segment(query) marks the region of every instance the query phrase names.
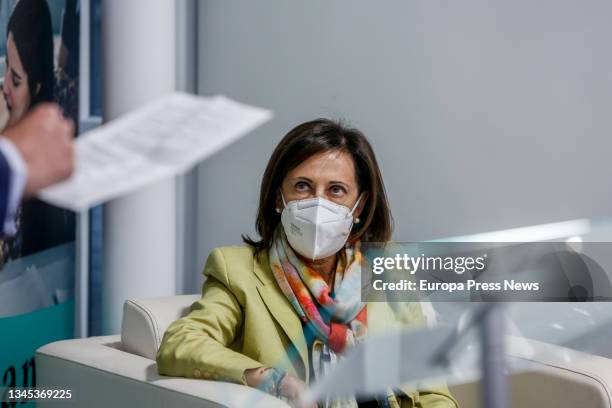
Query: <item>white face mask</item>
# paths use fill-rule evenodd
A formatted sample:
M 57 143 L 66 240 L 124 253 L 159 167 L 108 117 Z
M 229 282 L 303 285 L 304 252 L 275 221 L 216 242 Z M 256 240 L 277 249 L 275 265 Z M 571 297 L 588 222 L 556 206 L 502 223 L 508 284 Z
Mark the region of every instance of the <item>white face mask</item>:
M 285 206 L 281 215 L 281 222 L 290 245 L 296 251 L 304 257 L 314 260 L 327 257 L 339 251 L 345 244 L 351 231 L 353 223 L 353 213 L 359 203 L 361 195 L 352 209 L 319 197 L 301 200 L 296 200 L 286 203 L 281 191 L 281 196 Z

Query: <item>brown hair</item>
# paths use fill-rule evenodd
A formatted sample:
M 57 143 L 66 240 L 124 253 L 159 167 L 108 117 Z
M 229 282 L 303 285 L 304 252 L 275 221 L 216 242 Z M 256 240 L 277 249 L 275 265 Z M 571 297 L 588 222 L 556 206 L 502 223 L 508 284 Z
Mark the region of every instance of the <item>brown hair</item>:
M 353 226 L 350 241 L 361 239 L 372 242 L 385 242 L 390 240 L 393 227 L 393 221 L 381 174 L 372 147 L 362 132 L 356 129 L 347 127 L 341 123 L 325 119 L 317 119 L 299 125 L 286 134 L 274 150 L 263 175 L 261 186 L 259 204 L 255 226 L 257 233 L 262 237 L 258 242 L 245 235 L 241 235 L 244 242 L 255 247 L 256 252 L 271 248 L 274 231 L 280 222 L 280 214 L 276 212 L 276 196 L 287 173 L 312 156 L 327 151 L 341 151 L 349 154 L 354 161 L 357 181 L 359 186 L 359 192 L 368 192 L 368 198 L 360 217 L 364 221 Z
M 28 84 L 31 97 L 31 107 L 41 102 L 53 101 L 54 95 L 54 69 L 52 19 L 47 0 L 19 0 L 15 5 L 8 20 L 6 36 L 12 33 L 17 52 L 28 77 Z M 41 86 L 37 92 L 37 85 Z

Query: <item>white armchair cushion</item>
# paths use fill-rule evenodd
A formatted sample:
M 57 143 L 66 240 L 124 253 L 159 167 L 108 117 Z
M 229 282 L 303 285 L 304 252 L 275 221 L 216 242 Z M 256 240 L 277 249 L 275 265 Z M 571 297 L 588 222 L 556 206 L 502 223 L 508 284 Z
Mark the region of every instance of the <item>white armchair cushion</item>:
M 124 303 L 121 337 L 122 349 L 127 352 L 154 360 L 165 331 L 173 321 L 187 314 L 190 305 L 202 297 L 200 295 L 183 295 L 178 296 L 143 299 L 130 299 Z

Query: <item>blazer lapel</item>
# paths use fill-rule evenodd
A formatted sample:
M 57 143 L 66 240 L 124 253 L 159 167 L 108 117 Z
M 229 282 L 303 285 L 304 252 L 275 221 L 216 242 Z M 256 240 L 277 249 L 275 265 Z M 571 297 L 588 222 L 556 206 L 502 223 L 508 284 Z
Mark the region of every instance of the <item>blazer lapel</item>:
M 277 284 L 267 263 L 267 257 L 262 256 L 261 263 L 255 258 L 254 267 L 254 272 L 262 284 L 257 286 L 258 292 L 269 312 L 283 330 L 296 349 L 303 363 L 307 378 L 309 370 L 307 346 L 301 321 L 288 300 Z

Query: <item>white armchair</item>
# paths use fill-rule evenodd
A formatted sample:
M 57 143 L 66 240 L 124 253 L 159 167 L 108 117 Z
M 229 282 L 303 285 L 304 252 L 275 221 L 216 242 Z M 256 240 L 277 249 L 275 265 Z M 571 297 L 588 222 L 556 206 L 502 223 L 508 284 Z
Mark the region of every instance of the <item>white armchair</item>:
M 288 408 L 287 404 L 255 389 L 237 384 L 194 379 L 165 377 L 158 374 L 155 355 L 165 331 L 171 322 L 187 313 L 188 308 L 201 295 L 185 295 L 164 298 L 129 300 L 125 303 L 121 335 L 104 336 L 54 342 L 41 347 L 36 353 L 37 387 L 72 389 L 72 400 L 48 402 L 51 407 L 64 406 L 69 407 L 174 407 L 271 407 Z
M 192 303 L 198 299 L 200 295 L 185 295 L 165 298 L 130 300 L 125 303 L 121 335 L 104 336 L 54 342 L 41 347 L 36 353 L 37 387 L 71 389 L 73 397 L 69 400 L 49 402 L 49 406 L 126 407 L 167 407 L 171 406 L 192 407 L 289 407 L 281 401 L 249 387 L 235 384 L 195 379 L 165 377 L 157 374 L 155 355 L 165 330 L 172 321 L 185 314 Z M 596 356 L 587 356 L 573 364 L 554 361 L 534 361 L 534 370 L 513 375 L 511 379 L 511 406 L 524 408 L 572 406 L 583 406 L 591 408 L 612 408 L 612 360 Z M 451 387 L 451 391 L 464 408 L 478 407 L 478 383 L 471 383 Z M 514 358 L 530 359 L 520 354 L 520 348 L 509 347 Z M 532 348 L 556 346 L 529 341 Z

